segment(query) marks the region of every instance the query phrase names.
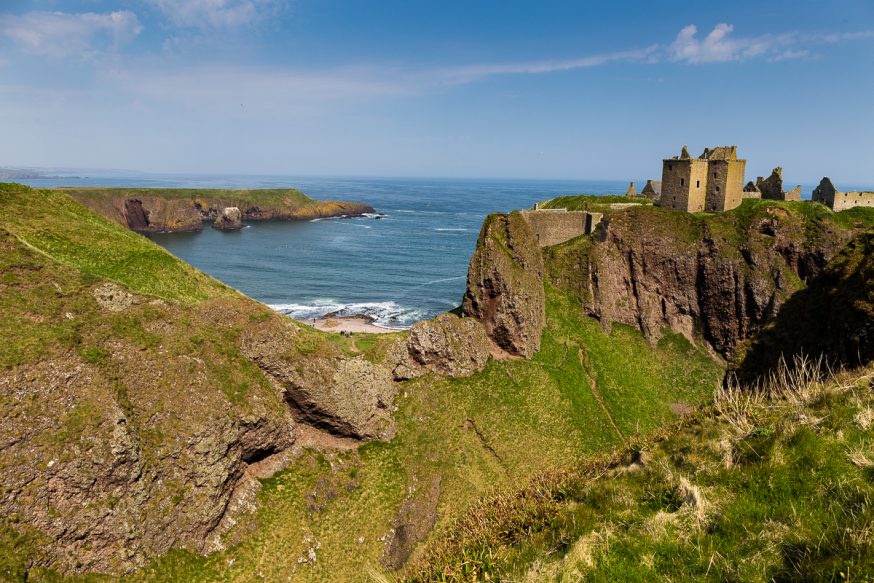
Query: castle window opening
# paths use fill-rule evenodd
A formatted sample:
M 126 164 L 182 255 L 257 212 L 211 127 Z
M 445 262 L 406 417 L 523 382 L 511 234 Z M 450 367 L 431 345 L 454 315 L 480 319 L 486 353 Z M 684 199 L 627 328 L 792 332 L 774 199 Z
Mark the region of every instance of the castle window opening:
M 684 186 L 684 178 L 681 178 L 681 186 Z
M 720 187 L 718 186 L 716 186 L 716 192 L 719 192 L 720 191 Z
M 697 181 L 696 182 L 696 188 L 700 188 L 700 180 L 699 180 Z

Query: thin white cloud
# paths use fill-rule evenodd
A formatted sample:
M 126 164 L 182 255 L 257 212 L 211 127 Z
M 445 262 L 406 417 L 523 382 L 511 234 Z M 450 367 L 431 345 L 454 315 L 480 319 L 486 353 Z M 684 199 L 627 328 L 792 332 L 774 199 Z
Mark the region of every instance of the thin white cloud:
M 362 68 L 349 68 L 314 71 L 297 71 L 274 68 L 217 65 L 198 67 L 187 67 L 171 70 L 154 66 L 115 68 L 101 73 L 101 78 L 129 94 L 149 103 L 175 104 L 201 111 L 209 110 L 214 112 L 245 111 L 253 115 L 265 113 L 277 115 L 303 110 L 316 111 L 330 104 L 343 103 L 359 103 L 364 100 L 412 94 L 415 90 L 412 85 L 394 81 L 379 71 Z
M 595 67 L 617 62 L 647 62 L 655 57 L 659 49 L 658 45 L 654 45 L 647 48 L 601 54 L 581 57 L 573 59 L 508 63 L 497 63 L 462 66 L 444 69 L 440 72 L 441 76 L 451 83 L 467 83 L 493 75 L 512 74 L 539 74 Z
M 810 56 L 810 51 L 805 49 L 801 49 L 795 50 L 790 49 L 782 52 L 778 54 L 770 59 L 773 62 L 777 62 L 787 60 L 802 58 Z
M 210 28 L 231 28 L 256 24 L 278 13 L 286 5 L 286 0 L 145 0 L 156 8 L 176 26 L 205 29 Z
M 743 60 L 764 56 L 786 51 L 786 48 L 796 43 L 799 37 L 796 33 L 768 34 L 755 37 L 738 38 L 732 35 L 734 28 L 731 24 L 719 23 L 702 39 L 698 38 L 698 28 L 694 25 L 688 25 L 681 30 L 674 41 L 668 48 L 668 55 L 671 60 L 694 64 L 723 62 Z
M 136 15 L 129 11 L 119 11 L 104 13 L 70 13 L 34 11 L 22 15 L 0 14 L 0 36 L 8 39 L 26 53 L 54 57 L 82 56 L 86 58 L 108 47 L 115 48 L 137 36 L 142 30 Z

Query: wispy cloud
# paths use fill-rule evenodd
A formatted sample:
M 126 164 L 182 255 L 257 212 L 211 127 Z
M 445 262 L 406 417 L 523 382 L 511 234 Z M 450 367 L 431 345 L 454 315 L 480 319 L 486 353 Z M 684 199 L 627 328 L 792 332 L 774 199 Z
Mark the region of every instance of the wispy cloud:
M 276 115 L 293 114 L 298 111 L 317 111 L 328 105 L 340 103 L 360 103 L 365 100 L 394 96 L 410 95 L 416 91 L 412 84 L 401 83 L 373 69 L 350 67 L 330 70 L 310 71 L 296 71 L 279 68 L 216 65 L 212 66 L 186 67 L 169 70 L 163 67 L 143 66 L 110 69 L 101 74 L 102 79 L 130 95 L 151 103 L 176 104 L 203 112 L 244 111 L 252 115 L 265 114 Z
M 0 37 L 6 37 L 26 53 L 54 57 L 78 56 L 88 57 L 108 47 L 115 48 L 137 36 L 142 30 L 136 15 L 129 11 L 119 11 L 104 13 L 70 13 L 34 11 L 22 15 L 0 14 Z
M 480 64 L 454 67 L 441 70 L 439 74 L 447 81 L 451 83 L 469 83 L 489 76 L 507 74 L 539 74 L 595 67 L 618 62 L 647 62 L 655 58 L 659 50 L 658 44 L 646 48 L 600 54 L 580 57 L 571 59 L 523 62 Z
M 773 57 L 781 53 L 786 58 L 802 56 L 799 50 L 791 51 L 786 48 L 798 43 L 798 33 L 767 34 L 754 37 L 736 37 L 732 35 L 734 28 L 731 24 L 719 23 L 702 39 L 698 38 L 698 28 L 694 25 L 688 25 L 681 30 L 672 44 L 668 47 L 667 54 L 671 60 L 694 64 L 736 61 L 766 56 Z
M 275 15 L 287 4 L 287 0 L 146 0 L 155 7 L 176 26 L 205 29 L 210 28 L 230 28 L 253 25 Z

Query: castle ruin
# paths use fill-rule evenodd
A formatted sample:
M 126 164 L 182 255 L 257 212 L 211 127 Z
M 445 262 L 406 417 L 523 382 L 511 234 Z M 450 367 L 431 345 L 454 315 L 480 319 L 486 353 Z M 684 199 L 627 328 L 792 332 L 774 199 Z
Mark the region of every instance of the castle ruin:
M 706 148 L 700 157 L 694 159 L 690 156 L 686 146 L 683 146 L 681 155 L 663 161 L 660 204 L 663 207 L 690 212 L 718 212 L 732 209 L 740 205 L 742 200 L 746 160 L 737 159 L 737 146 L 725 146 L 712 149 Z
M 823 204 L 835 211 L 840 211 L 859 206 L 866 207 L 874 207 L 874 192 L 866 191 L 841 192 L 836 189 L 828 177 L 824 177 L 818 186 L 812 193 L 812 200 Z

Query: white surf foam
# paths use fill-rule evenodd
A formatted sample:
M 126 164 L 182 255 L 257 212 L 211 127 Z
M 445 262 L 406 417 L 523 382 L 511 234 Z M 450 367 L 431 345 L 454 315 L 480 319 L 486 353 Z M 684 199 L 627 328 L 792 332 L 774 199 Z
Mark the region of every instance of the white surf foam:
M 270 308 L 302 321 L 312 320 L 330 315 L 338 317 L 365 317 L 373 320 L 374 325 L 390 329 L 407 329 L 427 315 L 424 310 L 402 306 L 393 301 L 352 303 L 344 304 L 331 299 L 319 299 L 310 304 L 271 304 Z

